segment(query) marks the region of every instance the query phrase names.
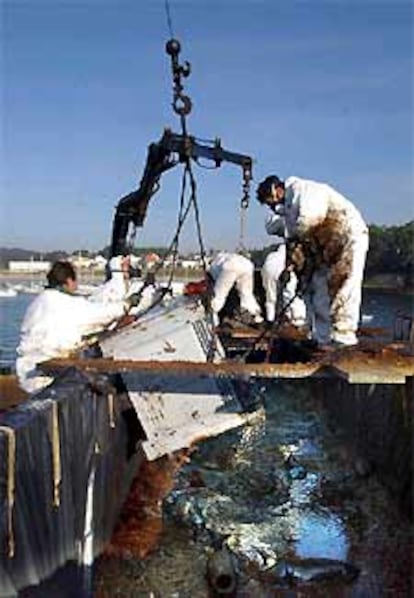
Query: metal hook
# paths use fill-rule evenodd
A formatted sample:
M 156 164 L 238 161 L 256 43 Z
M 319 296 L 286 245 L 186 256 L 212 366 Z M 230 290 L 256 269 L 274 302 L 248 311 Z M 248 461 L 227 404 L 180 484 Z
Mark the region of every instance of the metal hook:
M 183 94 L 183 88 L 182 78 L 185 78 L 189 76 L 191 72 L 191 65 L 187 60 L 182 64 L 179 63 L 178 56 L 181 50 L 181 45 L 179 41 L 173 38 L 166 43 L 166 53 L 171 56 L 171 62 L 173 78 L 173 82 L 174 98 L 172 104 L 174 112 L 183 118 L 191 112 L 192 108 L 192 104 L 191 100 L 187 95 Z M 185 130 L 185 124 L 183 121 L 183 127 Z
M 192 107 L 192 103 L 190 98 L 185 95 L 175 94 L 175 96 L 172 104 L 174 112 L 180 116 L 184 116 L 188 115 L 191 111 Z

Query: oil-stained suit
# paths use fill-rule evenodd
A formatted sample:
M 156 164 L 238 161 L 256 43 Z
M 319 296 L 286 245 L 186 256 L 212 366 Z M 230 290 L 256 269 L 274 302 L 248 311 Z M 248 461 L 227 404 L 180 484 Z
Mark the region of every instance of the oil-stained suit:
M 359 321 L 363 274 L 368 246 L 368 229 L 360 213 L 352 203 L 329 185 L 296 177 L 289 177 L 285 182 L 284 207 L 288 236 L 302 242 L 307 265 L 301 276 L 305 278 L 307 304 L 313 317 L 314 338 L 322 345 L 331 341 L 346 345 L 353 345 L 357 343 L 356 333 Z

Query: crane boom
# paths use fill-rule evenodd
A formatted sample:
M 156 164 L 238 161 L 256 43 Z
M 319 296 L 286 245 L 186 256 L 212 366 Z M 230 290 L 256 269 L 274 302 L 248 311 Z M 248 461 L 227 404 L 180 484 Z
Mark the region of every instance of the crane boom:
M 219 168 L 224 161 L 235 164 L 242 168 L 243 176 L 243 195 L 242 202 L 248 203 L 249 184 L 252 178 L 252 158 L 247 155 L 229 151 L 223 148 L 218 138 L 209 144 L 197 141 L 195 137 L 185 134 L 176 134 L 167 128 L 159 141 L 149 145 L 144 171 L 138 188 L 120 199 L 117 206 L 113 223 L 112 238 L 109 257 L 129 253 L 128 234 L 131 223 L 135 227 L 142 227 L 145 219 L 149 202 L 160 186 L 159 182 L 162 174 L 179 163 L 183 163 L 191 159 L 196 161 L 200 158 L 210 160 Z

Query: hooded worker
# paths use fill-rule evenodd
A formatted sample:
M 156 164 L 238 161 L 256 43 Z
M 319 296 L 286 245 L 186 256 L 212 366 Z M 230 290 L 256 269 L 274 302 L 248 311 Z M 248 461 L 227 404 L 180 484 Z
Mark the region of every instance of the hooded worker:
M 235 286 L 239 294 L 241 313 L 247 323 L 259 323 L 263 321 L 260 307 L 254 295 L 254 265 L 248 258 L 236 253 L 220 252 L 213 258 L 208 271 L 214 282 L 213 297 L 211 303 L 211 307 L 216 320 L 218 322 L 218 314 L 223 308 L 232 287 Z
M 359 320 L 363 274 L 368 246 L 368 229 L 360 213 L 350 201 L 330 186 L 326 184 L 291 176 L 285 182 L 272 174 L 259 184 L 257 192 L 258 201 L 272 208 L 276 205 L 283 205 L 288 239 L 300 242 L 304 253 L 305 261 L 299 273 L 307 304 L 313 318 L 313 335 L 318 344 L 325 346 L 331 342 L 341 346 L 351 346 L 357 343 L 356 334 Z
M 83 336 L 100 330 L 112 321 L 121 317 L 136 303 L 136 295 L 123 299 L 95 300 L 74 294 L 77 288 L 76 272 L 71 263 L 64 261 L 56 261 L 47 274 L 48 286 L 29 306 L 22 322 L 20 342 L 17 349 L 16 371 L 20 387 L 30 393 L 40 390 L 51 382 L 52 378 L 46 376 L 37 368 L 37 364 L 48 359 L 66 355 L 81 345 Z M 105 283 L 101 288 L 102 299 L 105 297 Z M 113 285 L 108 285 L 109 296 L 113 291 Z

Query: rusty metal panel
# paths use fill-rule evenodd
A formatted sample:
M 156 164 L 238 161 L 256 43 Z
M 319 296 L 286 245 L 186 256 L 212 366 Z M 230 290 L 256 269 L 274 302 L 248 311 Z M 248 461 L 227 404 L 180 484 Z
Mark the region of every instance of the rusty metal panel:
M 232 361 L 225 361 L 218 363 L 172 360 L 167 362 L 152 360 L 107 359 L 53 359 L 41 365 L 46 373 L 55 373 L 69 367 L 76 367 L 84 371 L 116 373 L 139 372 L 155 376 L 162 373 L 168 373 L 172 376 L 192 376 L 197 375 L 204 378 L 214 376 L 274 378 L 283 378 L 332 377 L 335 373 L 339 376 L 346 379 L 351 383 L 392 383 L 403 384 L 408 377 L 414 376 L 414 357 L 394 352 L 373 355 L 362 351 L 357 350 L 343 353 L 322 355 L 307 363 L 269 363 L 249 364 Z
M 163 373 L 172 376 L 198 376 L 202 378 L 221 376 L 275 378 L 303 378 L 316 374 L 320 369 L 322 376 L 324 363 L 318 362 L 287 364 L 262 363 L 254 364 L 240 363 L 236 361 L 225 361 L 218 363 L 203 362 L 180 360 L 172 360 L 167 362 L 151 360 L 115 359 L 102 358 L 90 359 L 68 358 L 50 359 L 41 365 L 42 370 L 53 375 L 70 367 L 75 367 L 83 371 L 98 373 L 116 373 L 139 372 L 155 376 Z

